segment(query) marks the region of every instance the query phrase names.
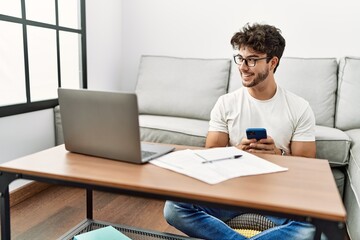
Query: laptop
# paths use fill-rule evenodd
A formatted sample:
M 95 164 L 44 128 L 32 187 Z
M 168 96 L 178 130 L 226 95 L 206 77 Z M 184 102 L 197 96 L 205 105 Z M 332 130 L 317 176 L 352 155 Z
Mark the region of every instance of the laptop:
M 84 89 L 72 89 L 58 88 L 58 94 L 63 131 L 65 147 L 67 151 L 127 162 L 141 164 L 175 150 L 172 146 L 147 143 L 141 142 L 139 126 L 137 97 L 135 93 L 97 91 Z

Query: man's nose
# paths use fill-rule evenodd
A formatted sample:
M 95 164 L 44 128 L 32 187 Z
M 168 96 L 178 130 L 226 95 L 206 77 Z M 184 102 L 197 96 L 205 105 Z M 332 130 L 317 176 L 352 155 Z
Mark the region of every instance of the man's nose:
M 249 68 L 246 63 L 247 62 L 243 61 L 242 64 L 238 65 L 238 69 L 241 70 L 248 70 Z

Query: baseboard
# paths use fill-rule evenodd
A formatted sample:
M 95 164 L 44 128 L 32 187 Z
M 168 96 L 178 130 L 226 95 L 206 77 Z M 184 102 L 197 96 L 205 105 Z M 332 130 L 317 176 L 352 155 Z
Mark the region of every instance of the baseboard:
M 14 206 L 37 194 L 53 185 L 50 184 L 37 182 L 30 182 L 26 184 L 25 185 L 18 188 L 13 191 L 10 192 L 10 207 Z

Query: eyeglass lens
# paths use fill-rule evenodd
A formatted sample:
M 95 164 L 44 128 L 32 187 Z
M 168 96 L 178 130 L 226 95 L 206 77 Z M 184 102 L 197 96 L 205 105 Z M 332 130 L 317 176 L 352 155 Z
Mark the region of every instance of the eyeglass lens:
M 239 65 L 242 65 L 244 62 L 247 66 L 251 67 L 255 66 L 256 62 L 257 59 L 251 58 L 245 59 L 247 58 L 242 58 L 242 57 L 237 55 L 237 56 L 234 57 L 235 63 Z

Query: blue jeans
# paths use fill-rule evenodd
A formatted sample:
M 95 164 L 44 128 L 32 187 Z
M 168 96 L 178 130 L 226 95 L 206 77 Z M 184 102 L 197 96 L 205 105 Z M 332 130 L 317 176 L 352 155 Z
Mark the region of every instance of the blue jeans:
M 192 237 L 206 239 L 223 240 L 242 240 L 247 238 L 230 228 L 225 222 L 243 213 L 238 211 L 228 210 L 217 208 L 212 208 L 186 203 L 166 201 L 164 209 L 164 217 L 168 223 L 189 236 Z M 315 228 L 311 223 L 293 221 L 288 219 L 269 216 L 265 216 L 270 220 L 275 223 L 276 227 L 271 228 L 262 232 L 251 238 L 264 240 L 271 239 L 289 239 L 293 240 L 302 239 L 313 239 L 315 234 Z

